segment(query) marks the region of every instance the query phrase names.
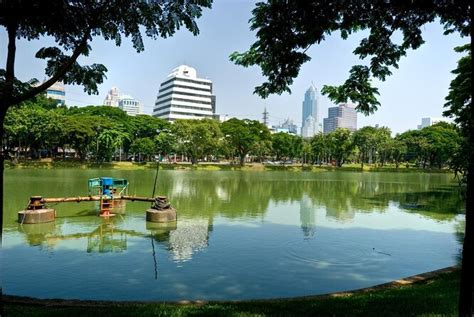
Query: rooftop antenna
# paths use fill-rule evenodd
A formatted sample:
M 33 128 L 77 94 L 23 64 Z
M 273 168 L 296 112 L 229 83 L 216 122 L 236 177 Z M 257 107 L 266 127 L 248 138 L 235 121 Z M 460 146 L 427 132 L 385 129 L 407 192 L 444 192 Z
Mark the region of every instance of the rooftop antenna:
M 266 108 L 266 106 L 265 106 L 263 114 L 263 124 L 266 126 L 268 126 L 268 117 L 269 113 Z

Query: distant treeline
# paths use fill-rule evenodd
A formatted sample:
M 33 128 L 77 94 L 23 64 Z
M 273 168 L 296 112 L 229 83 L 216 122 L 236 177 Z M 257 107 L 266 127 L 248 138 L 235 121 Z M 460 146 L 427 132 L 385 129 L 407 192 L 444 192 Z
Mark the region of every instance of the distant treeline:
M 130 116 L 118 108 L 102 106 L 72 107 L 58 106 L 51 100 L 40 96 L 9 110 L 5 122 L 5 134 L 3 138 L 3 150 L 11 160 L 23 158 L 34 159 L 47 157 L 105 162 L 123 160 L 148 161 L 160 158 L 172 161 L 189 161 L 194 164 L 200 161 L 238 160 L 240 164 L 247 162 L 265 162 L 319 164 L 330 164 L 338 166 L 348 163 L 371 164 L 381 166 L 392 163 L 397 167 L 401 164 L 410 163 L 423 168 L 441 168 L 448 167 L 456 169 L 462 164 L 463 139 L 457 127 L 453 124 L 441 123 L 419 130 L 407 131 L 392 138 L 390 128 L 364 127 L 354 132 L 344 129 L 338 129 L 328 134 L 319 134 L 308 140 L 282 132 L 271 134 L 267 127 L 258 121 L 233 119 L 220 123 L 215 120 L 178 120 L 173 123 L 146 115 Z

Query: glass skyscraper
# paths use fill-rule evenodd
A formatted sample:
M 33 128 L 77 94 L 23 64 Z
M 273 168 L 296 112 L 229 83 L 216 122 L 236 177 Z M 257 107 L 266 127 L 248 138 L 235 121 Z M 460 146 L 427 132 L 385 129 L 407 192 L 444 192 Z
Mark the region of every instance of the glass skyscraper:
M 312 84 L 306 92 L 303 103 L 302 112 L 302 137 L 306 138 L 310 138 L 321 131 L 321 128 L 319 112 L 319 100 L 317 91 L 316 87 Z

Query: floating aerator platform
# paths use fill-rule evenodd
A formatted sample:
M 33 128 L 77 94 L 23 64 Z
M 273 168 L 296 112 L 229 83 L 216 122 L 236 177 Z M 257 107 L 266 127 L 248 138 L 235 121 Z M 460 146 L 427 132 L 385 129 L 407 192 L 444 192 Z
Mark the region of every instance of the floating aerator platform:
M 55 221 L 56 210 L 46 207 L 46 203 L 74 202 L 89 201 L 98 201 L 100 209 L 99 216 L 106 217 L 115 216 L 112 212 L 114 207 L 116 207 L 124 201 L 140 201 L 151 202 L 152 206 L 146 212 L 146 220 L 152 222 L 167 222 L 176 221 L 176 211 L 169 203 L 166 196 L 148 197 L 128 196 L 128 188 L 129 182 L 125 179 L 119 179 L 108 177 L 88 179 L 88 196 L 53 198 L 44 198 L 41 196 L 31 196 L 28 205 L 26 209 L 18 212 L 18 222 L 28 224 L 34 224 Z

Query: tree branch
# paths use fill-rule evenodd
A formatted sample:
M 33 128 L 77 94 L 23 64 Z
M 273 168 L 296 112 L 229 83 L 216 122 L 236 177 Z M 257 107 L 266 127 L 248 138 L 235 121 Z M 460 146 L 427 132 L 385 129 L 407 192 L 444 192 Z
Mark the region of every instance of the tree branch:
M 8 49 L 6 65 L 5 81 L 5 85 L 2 92 L 1 99 L 3 99 L 4 104 L 8 105 L 12 100 L 14 77 L 14 69 L 16 50 L 16 32 L 18 25 L 14 22 L 9 24 L 7 28 L 8 36 Z M 4 107 L 8 109 L 8 106 Z
M 66 63 L 62 67 L 56 74 L 42 84 L 31 89 L 25 93 L 12 99 L 12 104 L 16 104 L 31 98 L 50 87 L 67 73 L 67 72 L 81 54 L 83 50 L 87 45 L 87 41 L 91 33 L 91 28 L 87 29 L 78 46 L 75 48 L 73 53 Z

